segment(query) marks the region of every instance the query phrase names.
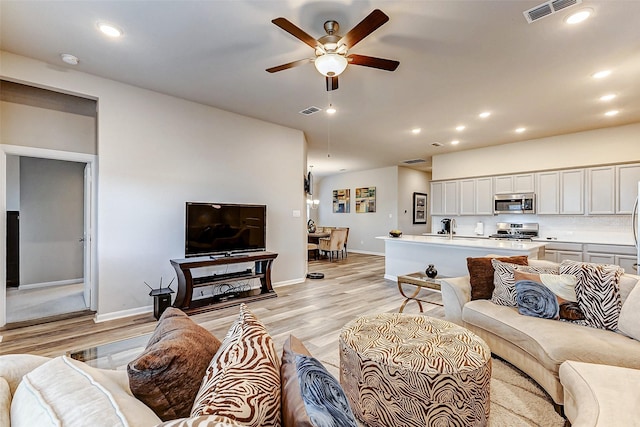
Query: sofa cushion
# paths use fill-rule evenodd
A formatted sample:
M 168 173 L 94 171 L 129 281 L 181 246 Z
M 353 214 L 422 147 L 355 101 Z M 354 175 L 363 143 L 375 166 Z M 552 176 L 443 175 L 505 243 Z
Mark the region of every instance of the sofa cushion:
M 152 409 L 163 420 L 188 417 L 207 367 L 220 345 L 220 341 L 205 329 L 194 322 L 179 309 L 170 307 L 161 316 L 144 352 L 127 365 L 130 386 L 134 395 Z
M 281 413 L 280 392 L 280 359 L 277 355 L 273 340 L 262 323 L 242 303 L 238 318 L 230 328 L 219 350 L 210 362 L 193 406 L 190 416 L 211 415 L 221 415 L 235 420 L 248 426 L 280 426 Z
M 508 262 L 513 264 L 524 265 L 528 264 L 528 256 L 494 257 L 486 256 L 488 257 L 467 257 L 467 265 L 470 278 L 471 290 L 471 300 L 482 299 L 491 299 L 494 288 L 494 268 L 490 259 L 496 259 L 503 262 Z
M 548 371 L 557 372 L 560 364 L 566 360 L 577 360 L 592 363 L 602 363 L 640 369 L 640 342 L 614 332 L 582 326 L 568 322 L 537 318 L 520 315 L 516 308 L 497 305 L 487 300 L 469 301 L 463 308 L 463 321 L 478 328 L 483 329 L 512 343 L 539 361 Z
M 329 427 L 333 426 L 350 427 L 356 427 L 357 424 L 345 394 L 340 384 L 324 367 L 318 360 L 314 358 L 296 337 L 290 336 L 284 344 L 283 349 L 281 369 L 283 427 Z
M 619 330 L 626 335 L 640 341 L 640 286 L 636 286 L 630 293 L 622 307 L 619 318 L 618 325 Z
M 494 270 L 494 289 L 491 300 L 495 304 L 513 307 L 517 307 L 514 274 L 515 269 L 522 272 L 557 274 L 558 270 L 557 265 L 546 267 L 524 266 L 502 262 L 496 259 L 491 260 Z
M 618 326 L 618 320 L 621 308 L 621 302 L 619 290 L 619 281 L 624 271 L 620 266 L 612 265 L 589 263 L 564 260 L 560 265 L 560 273 L 573 275 L 577 276 L 576 293 L 579 307 L 584 314 L 586 324 L 591 327 L 615 331 Z
M 111 371 L 94 368 L 65 356 L 61 356 L 47 362 L 24 376 L 13 397 L 11 408 L 11 427 L 49 426 L 82 427 L 87 426 L 87 420 L 91 420 L 91 427 L 109 426 L 157 425 L 161 420 L 150 409 L 132 395 L 126 384 L 126 373 L 119 371 Z M 124 381 L 115 378 L 119 373 Z

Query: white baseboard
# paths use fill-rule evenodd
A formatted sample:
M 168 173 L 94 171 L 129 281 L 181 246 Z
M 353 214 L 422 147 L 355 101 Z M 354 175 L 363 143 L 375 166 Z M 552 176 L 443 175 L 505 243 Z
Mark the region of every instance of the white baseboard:
M 119 311 L 105 314 L 96 314 L 94 321 L 97 323 L 129 317 L 153 312 L 153 306 L 151 305 L 149 306 L 145 306 L 132 309 Z
M 19 285 L 18 290 L 27 290 L 34 289 L 51 287 L 68 285 L 80 283 L 84 282 L 84 278 L 79 278 L 77 279 L 70 279 L 57 281 L 45 282 L 29 284 Z
M 395 276 L 386 274 L 385 273 L 384 278 L 388 280 L 397 281 L 397 276 Z
M 274 289 L 276 287 L 290 285 L 295 284 L 302 283 L 306 280 L 303 278 L 298 278 L 290 280 L 289 280 L 276 283 L 273 284 Z
M 351 249 L 348 249 L 348 253 L 356 253 L 370 255 L 384 256 L 385 255 L 383 251 L 383 253 L 377 252 L 367 251 Z

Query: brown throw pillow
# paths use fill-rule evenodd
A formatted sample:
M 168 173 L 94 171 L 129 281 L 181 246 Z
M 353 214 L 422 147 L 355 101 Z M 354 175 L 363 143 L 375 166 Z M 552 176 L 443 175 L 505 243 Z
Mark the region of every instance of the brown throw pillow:
M 471 292 L 471 300 L 486 299 L 491 299 L 494 288 L 494 268 L 490 260 L 495 259 L 504 262 L 521 265 L 528 265 L 528 256 L 512 256 L 510 257 L 491 257 L 467 258 L 467 265 L 470 276 Z
M 134 395 L 154 411 L 163 421 L 188 417 L 208 365 L 220 346 L 220 341 L 208 331 L 194 322 L 179 309 L 170 307 L 162 315 L 143 353 L 127 365 L 130 388 Z

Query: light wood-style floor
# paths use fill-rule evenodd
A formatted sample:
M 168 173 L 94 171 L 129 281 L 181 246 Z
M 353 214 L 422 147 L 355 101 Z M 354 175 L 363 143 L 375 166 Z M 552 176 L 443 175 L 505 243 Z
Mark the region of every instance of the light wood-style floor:
M 350 253 L 347 258 L 332 261 L 322 260 L 309 262 L 309 272 L 323 272 L 326 278 L 319 280 L 308 279 L 300 284 L 275 287 L 278 297 L 250 303 L 248 307 L 265 325 L 273 338 L 279 351 L 289 334 L 293 334 L 303 341 L 311 353 L 318 358 L 331 358 L 336 352 L 340 329 L 349 321 L 363 314 L 386 312 L 397 312 L 404 299 L 399 294 L 396 282 L 384 279 L 384 257 Z M 95 324 L 92 315 L 12 329 L 0 329 L 0 354 L 27 353 L 49 356 L 54 356 L 151 333 L 155 327 L 157 321 L 149 314 Z M 239 312 L 237 306 L 191 316 L 193 320 L 200 324 L 222 340 Z M 430 315 L 443 318 L 444 314 L 442 307 L 436 304 L 423 304 L 425 310 Z M 427 297 L 436 303 L 441 303 L 440 293 L 426 291 Z M 416 302 L 410 302 L 405 309 L 405 313 L 419 313 Z

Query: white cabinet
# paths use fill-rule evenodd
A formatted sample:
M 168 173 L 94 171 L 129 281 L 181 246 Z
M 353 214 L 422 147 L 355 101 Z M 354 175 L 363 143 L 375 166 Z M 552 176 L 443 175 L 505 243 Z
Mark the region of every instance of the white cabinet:
M 587 213 L 591 215 L 608 214 L 615 214 L 615 167 L 611 166 L 605 167 L 598 167 L 587 169 L 588 185 L 588 206 Z
M 460 202 L 460 215 L 475 215 L 476 211 L 475 205 L 476 201 L 476 179 L 468 179 L 466 180 L 461 180 L 459 184 Z
M 560 171 L 560 214 L 568 214 L 575 215 L 584 213 L 584 169 L 578 169 L 574 170 L 566 170 Z
M 584 213 L 584 169 L 576 169 L 574 170 L 569 170 L 542 172 L 536 173 L 537 191 L 537 208 L 536 210 L 538 214 L 566 214 L 575 215 Z
M 458 181 L 444 181 L 440 182 L 431 182 L 431 215 L 458 215 Z
M 459 212 L 460 215 L 493 215 L 493 181 L 491 177 L 471 179 L 460 180 L 458 189 L 460 197 Z
M 555 171 L 550 172 L 541 172 L 536 174 L 537 186 L 537 190 L 536 199 L 537 206 L 536 210 L 537 214 L 559 214 L 560 210 L 560 195 L 559 174 Z
M 477 178 L 475 187 L 476 191 L 475 196 L 475 210 L 477 215 L 494 215 L 493 196 L 494 196 L 493 187 L 493 181 L 491 177 Z
M 444 215 L 458 215 L 458 181 L 444 181 Z
M 631 214 L 633 210 L 634 204 L 638 195 L 638 183 L 640 180 L 640 164 L 631 164 L 627 165 L 620 165 L 616 166 L 616 213 L 621 214 Z
M 564 260 L 583 261 L 583 247 L 581 243 L 554 242 L 546 245 L 545 248 L 545 259 L 551 261 L 559 263 Z
M 496 194 L 517 193 L 528 193 L 535 192 L 535 184 L 534 173 L 529 174 L 509 175 L 494 177 L 494 186 Z
M 444 215 L 444 199 L 443 182 L 431 182 L 431 215 Z
M 589 244 L 585 245 L 586 259 L 589 262 L 619 265 L 628 273 L 633 274 L 637 274 L 635 267 L 632 265 L 637 262 L 636 249 L 634 245 L 615 245 L 593 244 Z

